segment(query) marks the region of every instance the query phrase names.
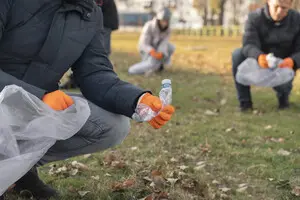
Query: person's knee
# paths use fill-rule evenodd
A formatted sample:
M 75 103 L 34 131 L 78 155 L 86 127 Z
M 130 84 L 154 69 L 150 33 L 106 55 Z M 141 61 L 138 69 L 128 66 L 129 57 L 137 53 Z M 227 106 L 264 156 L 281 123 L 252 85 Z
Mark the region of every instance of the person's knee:
M 292 88 L 292 82 L 289 82 L 278 86 L 274 88 L 278 93 L 287 94 L 289 94 L 291 92 Z
M 175 51 L 176 49 L 175 45 L 174 45 L 170 43 L 169 44 L 169 51 L 171 56 Z
M 245 58 L 245 57 L 242 51 L 242 48 L 239 48 L 235 49 L 232 53 L 232 62 L 234 63 L 238 63 L 238 64 L 244 60 Z
M 243 55 L 242 48 L 239 48 L 235 49 L 232 53 L 232 64 L 233 72 L 235 72 L 240 64 L 245 60 L 245 56 Z
M 129 118 L 126 117 L 121 115 L 117 115 L 115 119 L 112 119 L 114 120 L 110 122 L 110 127 L 108 131 L 107 130 L 107 135 L 110 146 L 112 147 L 122 143 L 129 133 L 130 131 L 130 122 Z

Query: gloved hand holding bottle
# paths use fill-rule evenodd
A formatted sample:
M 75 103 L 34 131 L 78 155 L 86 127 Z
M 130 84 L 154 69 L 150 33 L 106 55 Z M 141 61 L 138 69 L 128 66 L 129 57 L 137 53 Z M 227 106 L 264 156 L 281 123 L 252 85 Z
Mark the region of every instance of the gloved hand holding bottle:
M 175 109 L 171 104 L 170 106 L 172 99 L 172 95 L 171 80 L 167 79 L 166 79 L 162 81 L 162 88 L 160 92 L 159 97 L 154 96 L 149 93 L 146 93 L 139 98 L 135 112 L 133 116 L 133 119 L 140 122 L 147 121 L 152 127 L 156 129 L 160 128 L 164 125 L 170 120 L 172 116 L 175 111 Z

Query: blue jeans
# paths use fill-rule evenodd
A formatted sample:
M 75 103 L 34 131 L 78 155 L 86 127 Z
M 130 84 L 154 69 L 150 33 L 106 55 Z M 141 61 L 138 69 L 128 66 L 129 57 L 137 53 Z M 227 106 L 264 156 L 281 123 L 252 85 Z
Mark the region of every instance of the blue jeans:
M 252 102 L 250 88 L 250 86 L 246 86 L 241 84 L 237 82 L 235 78 L 238 68 L 238 67 L 246 58 L 243 54 L 241 48 L 237 48 L 232 54 L 232 68 L 235 84 L 235 85 L 237 92 L 238 99 L 240 103 L 243 102 Z M 284 98 L 288 98 L 291 92 L 292 88 L 292 84 L 293 80 L 285 84 L 277 86 L 273 88 L 276 92 L 278 100 L 279 99 Z
M 38 164 L 43 165 L 47 163 L 55 161 L 62 160 L 72 157 L 96 152 L 110 148 L 121 143 L 125 139 L 129 132 L 130 128 L 130 123 L 129 118 L 122 115 L 115 114 L 107 111 L 101 108 L 90 102 L 89 103 L 91 114 L 87 121 L 80 131 L 72 137 L 66 140 L 60 140 L 55 143 L 48 151 Z M 82 96 L 79 94 L 70 94 L 76 96 Z

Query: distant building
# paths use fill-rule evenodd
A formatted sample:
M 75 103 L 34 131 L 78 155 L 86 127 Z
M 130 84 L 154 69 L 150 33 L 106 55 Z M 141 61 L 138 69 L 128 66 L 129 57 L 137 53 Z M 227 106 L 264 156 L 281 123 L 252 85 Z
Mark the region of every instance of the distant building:
M 116 0 L 116 1 L 120 15 L 120 26 L 143 26 L 144 23 L 153 17 L 158 9 L 163 6 L 168 6 L 173 10 L 173 14 L 171 24 L 172 28 L 193 28 L 197 29 L 203 27 L 203 17 L 199 14 L 198 9 L 194 7 L 196 1 L 200 0 Z M 228 0 L 225 6 L 223 25 L 228 26 L 240 24 L 243 25 L 246 19 L 249 12 L 261 6 L 264 2 L 264 0 L 236 0 L 232 1 Z M 213 16 L 209 13 L 211 19 L 214 19 L 218 16 Z M 210 0 L 207 0 L 207 5 L 210 5 Z
M 127 26 L 142 26 L 145 22 L 153 17 L 158 9 L 163 6 L 167 6 L 171 8 L 173 12 L 172 16 L 171 25 L 174 28 L 198 28 L 202 27 L 203 21 L 197 10 L 193 6 L 193 0 L 116 0 L 116 1 L 120 15 L 120 25 Z

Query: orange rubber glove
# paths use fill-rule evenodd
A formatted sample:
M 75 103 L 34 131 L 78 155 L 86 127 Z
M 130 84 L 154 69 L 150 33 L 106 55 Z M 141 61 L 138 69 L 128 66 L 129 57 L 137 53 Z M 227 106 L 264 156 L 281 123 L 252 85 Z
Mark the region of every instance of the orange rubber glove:
M 66 109 L 72 105 L 74 104 L 74 102 L 72 98 L 63 92 L 59 90 L 56 90 L 56 91 L 46 94 L 42 99 L 43 102 L 53 109 L 57 111 L 65 110 Z
M 150 55 L 154 58 L 158 60 L 164 59 L 163 58 L 163 54 L 160 52 L 158 52 L 154 49 L 153 48 L 150 52 Z
M 175 109 L 173 106 L 169 105 L 165 106 L 162 110 L 162 103 L 159 97 L 154 96 L 149 93 L 146 93 L 142 98 L 140 102 L 142 104 L 144 104 L 148 106 L 155 112 L 159 112 L 159 114 L 151 120 L 150 119 L 149 123 L 153 128 L 158 129 L 162 127 L 164 125 L 170 120 L 172 116 L 175 111 Z
M 267 54 L 261 54 L 260 56 L 259 54 L 258 60 L 258 64 L 263 68 L 269 68 L 267 58 L 266 60 Z
M 286 58 L 283 60 L 284 61 L 280 63 L 279 67 L 282 68 L 288 68 L 293 69 L 294 65 L 294 62 L 292 58 Z

